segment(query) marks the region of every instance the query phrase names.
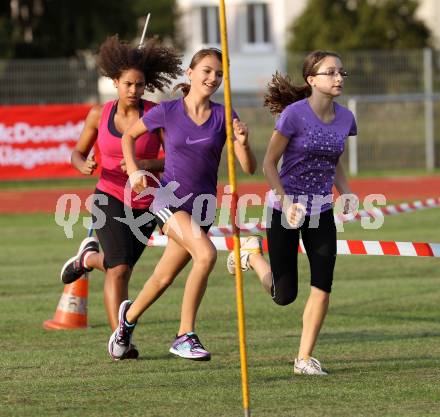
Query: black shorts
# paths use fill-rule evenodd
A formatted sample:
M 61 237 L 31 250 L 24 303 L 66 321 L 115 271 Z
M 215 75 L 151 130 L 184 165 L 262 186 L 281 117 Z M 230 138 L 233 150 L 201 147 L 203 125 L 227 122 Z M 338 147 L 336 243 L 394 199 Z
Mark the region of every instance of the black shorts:
M 183 209 L 184 208 L 178 208 L 170 206 L 168 207 L 163 208 L 155 213 L 154 214 L 157 223 L 160 229 L 162 230 L 164 225 L 174 213 L 181 211 L 187 212 L 191 217 L 191 213 L 188 213 L 188 211 Z M 207 234 L 213 223 L 208 224 L 210 225 L 205 225 L 199 227 Z
M 310 265 L 311 279 L 311 285 L 324 291 L 330 293 L 332 288 L 333 276 L 337 250 L 337 241 L 333 210 L 329 210 L 320 214 L 318 227 L 309 227 L 311 216 L 306 216 L 303 225 L 297 229 L 286 228 L 287 221 L 281 212 L 274 209 L 270 226 L 267 230 L 268 245 L 270 262 L 272 273 L 272 298 L 277 304 L 284 305 L 290 304 L 296 299 L 298 290 L 298 248 L 300 232 Z
M 97 228 L 96 233 L 100 244 L 104 253 L 104 265 L 105 269 L 115 267 L 119 265 L 125 264 L 133 268 L 136 263 L 144 251 L 146 245 L 136 237 L 128 225 L 115 219 L 115 217 L 125 218 L 124 204 L 119 200 L 109 194 L 96 189 L 94 194 L 107 196 L 108 204 L 106 205 L 95 199 L 92 217 L 95 224 L 99 213 L 95 213 L 97 208 L 105 213 L 105 223 L 101 228 Z M 139 227 L 139 229 L 147 241 L 156 227 L 156 222 L 152 215 L 152 220 L 146 224 Z M 150 213 L 148 209 L 132 209 L 134 219 L 146 213 Z

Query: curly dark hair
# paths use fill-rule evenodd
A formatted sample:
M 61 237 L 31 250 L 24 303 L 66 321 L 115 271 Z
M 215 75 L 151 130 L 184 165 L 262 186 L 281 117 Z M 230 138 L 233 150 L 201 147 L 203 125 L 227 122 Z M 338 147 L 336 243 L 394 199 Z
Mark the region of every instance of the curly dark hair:
M 97 63 L 100 71 L 103 75 L 112 79 L 118 79 L 124 70 L 135 69 L 143 73 L 145 78 L 145 89 L 151 93 L 156 89 L 162 91 L 167 87 L 179 76 L 183 74 L 181 57 L 174 48 L 165 46 L 156 38 L 148 38 L 141 47 L 134 46 L 127 42 L 119 40 L 118 34 L 107 38 L 105 42 L 101 45 L 97 59 Z
M 334 52 L 326 51 L 313 51 L 307 55 L 304 61 L 302 74 L 305 84 L 299 86 L 295 85 L 288 75 L 282 76 L 278 71 L 272 76 L 272 80 L 267 84 L 267 91 L 264 97 L 264 106 L 269 108 L 270 112 L 273 114 L 278 114 L 282 112 L 286 106 L 294 102 L 310 96 L 312 92 L 311 86 L 308 84 L 307 77 L 315 74 L 319 63 L 328 56 L 332 56 L 341 59 L 340 55 Z

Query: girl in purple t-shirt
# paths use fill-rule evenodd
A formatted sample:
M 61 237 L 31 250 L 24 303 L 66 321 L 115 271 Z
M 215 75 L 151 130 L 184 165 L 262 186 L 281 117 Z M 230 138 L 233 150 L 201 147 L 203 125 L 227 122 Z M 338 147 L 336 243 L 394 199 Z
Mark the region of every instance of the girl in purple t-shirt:
M 146 132 L 162 129 L 165 152 L 165 165 L 161 186 L 157 191 L 151 208 L 162 230 L 168 237 L 168 244 L 153 273 L 134 302 L 127 300 L 120 305 L 119 327 L 109 339 L 109 353 L 115 360 L 124 355 L 130 344 L 131 335 L 137 320 L 144 311 L 157 300 L 192 258 L 193 264 L 186 282 L 181 310 L 180 326 L 175 339 L 170 348 L 170 352 L 180 357 L 197 360 L 210 360 L 210 354 L 203 346 L 194 331 L 196 315 L 207 285 L 208 277 L 216 262 L 216 249 L 206 234 L 215 218 L 217 175 L 221 154 L 226 138 L 225 107 L 209 100 L 222 82 L 222 56 L 219 50 L 211 48 L 199 51 L 194 55 L 187 73 L 192 85 L 181 85 L 184 98 L 161 103 L 136 122 L 122 137 L 122 146 L 132 188 L 140 194 L 147 190 L 147 175 L 142 174 L 136 179 L 134 173 L 138 173 L 139 167 L 134 151 L 135 140 Z M 252 174 L 256 168 L 256 160 L 249 146 L 247 126 L 234 115 L 234 151 L 244 171 Z
M 347 73 L 343 68 L 340 56 L 332 52 L 314 51 L 306 57 L 303 67 L 304 86 L 294 86 L 288 77 L 282 77 L 278 72 L 274 75 L 265 98 L 265 104 L 273 114 L 281 113 L 264 157 L 263 170 L 272 190 L 271 203 L 272 218 L 267 231 L 270 266 L 261 254 L 261 238 L 257 236 L 249 237 L 242 247 L 240 265 L 243 270 L 254 269 L 266 290 L 278 305 L 288 305 L 296 299 L 298 287 L 297 264 L 297 251 L 300 232 L 308 256 L 311 272 L 311 292 L 304 311 L 301 341 L 294 367 L 294 373 L 325 375 L 319 361 L 311 356 L 321 327 L 327 312 L 332 284 L 336 253 L 336 230 L 332 207 L 332 188 L 334 184 L 340 194 L 351 194 L 340 160 L 347 136 L 356 134 L 356 124 L 352 112 L 333 101 L 341 94 Z M 228 269 L 231 274 L 235 271 L 234 253 L 228 256 Z M 343 211 L 350 211 L 350 200 L 346 199 Z M 277 166 L 281 156 L 283 160 L 280 173 Z

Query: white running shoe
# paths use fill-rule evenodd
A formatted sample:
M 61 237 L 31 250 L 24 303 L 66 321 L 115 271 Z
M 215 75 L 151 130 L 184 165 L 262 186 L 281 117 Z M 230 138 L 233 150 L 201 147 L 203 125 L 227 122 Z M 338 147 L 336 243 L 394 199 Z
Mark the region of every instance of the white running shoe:
M 322 368 L 320 362 L 316 359 L 310 356 L 307 360 L 295 358 L 294 365 L 294 374 L 317 375 L 328 375 L 328 372 Z
M 177 335 L 176 338 L 170 347 L 169 351 L 175 355 L 183 358 L 201 361 L 208 361 L 212 358 L 210 352 L 205 349 L 201 343 L 199 338 L 194 332 L 190 332 L 183 335 L 179 337 Z
M 262 254 L 262 237 L 258 235 L 253 235 L 246 238 L 244 242 L 241 245 L 240 258 L 240 267 L 243 272 L 247 271 L 252 268 L 249 262 L 249 256 L 253 253 Z M 235 267 L 236 265 L 234 251 L 233 251 L 228 255 L 227 262 L 227 269 L 230 274 L 233 275 L 235 274 Z

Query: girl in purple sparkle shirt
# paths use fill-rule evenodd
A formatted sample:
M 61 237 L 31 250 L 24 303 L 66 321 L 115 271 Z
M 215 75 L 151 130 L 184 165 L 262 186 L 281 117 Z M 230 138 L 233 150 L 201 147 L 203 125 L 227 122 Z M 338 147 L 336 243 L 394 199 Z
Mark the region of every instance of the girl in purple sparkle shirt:
M 304 309 L 302 336 L 294 368 L 294 373 L 325 375 L 319 361 L 311 356 L 328 308 L 337 249 L 336 231 L 332 206 L 332 188 L 334 184 L 341 195 L 351 194 L 340 160 L 348 135 L 356 135 L 356 124 L 352 112 L 333 101 L 341 94 L 347 73 L 343 68 L 340 56 L 334 52 L 314 51 L 306 57 L 303 67 L 304 86 L 294 86 L 288 77 L 282 77 L 278 72 L 274 75 L 265 98 L 265 104 L 273 114 L 281 114 L 277 122 L 264 159 L 263 170 L 272 190 L 272 218 L 267 230 L 270 265 L 261 254 L 261 238 L 257 236 L 249 237 L 242 247 L 240 265 L 243 270 L 254 269 L 264 287 L 278 305 L 288 305 L 296 299 L 298 288 L 297 255 L 300 232 L 307 253 L 311 272 L 311 293 Z M 233 252 L 228 258 L 228 269 L 230 273 L 235 273 L 235 261 Z M 344 212 L 351 210 L 349 198 L 344 203 Z M 280 173 L 277 166 L 281 156 L 283 160 Z
M 186 73 L 192 84 L 181 84 L 184 98 L 160 103 L 125 132 L 122 139 L 122 147 L 132 188 L 139 193 L 146 191 L 147 179 L 145 172 L 136 179 L 134 174 L 140 169 L 134 150 L 136 139 L 147 132 L 162 129 L 165 152 L 165 163 L 162 181 L 151 207 L 164 234 L 168 236 L 168 243 L 154 271 L 133 303 L 127 299 L 121 304 L 119 312 L 119 326 L 109 340 L 109 354 L 116 360 L 124 356 L 130 344 L 131 335 L 137 320 L 146 309 L 153 304 L 172 283 L 178 274 L 192 259 L 193 263 L 186 282 L 182 301 L 180 326 L 169 352 L 183 358 L 197 360 L 209 360 L 211 355 L 203 346 L 194 331 L 196 315 L 207 285 L 208 277 L 216 262 L 216 250 L 207 233 L 215 218 L 217 175 L 221 154 L 226 138 L 225 107 L 210 100 L 222 82 L 222 54 L 218 49 L 210 48 L 196 52 Z M 256 160 L 249 146 L 247 126 L 235 116 L 233 124 L 234 134 L 234 151 L 244 172 L 252 174 L 256 168 Z

